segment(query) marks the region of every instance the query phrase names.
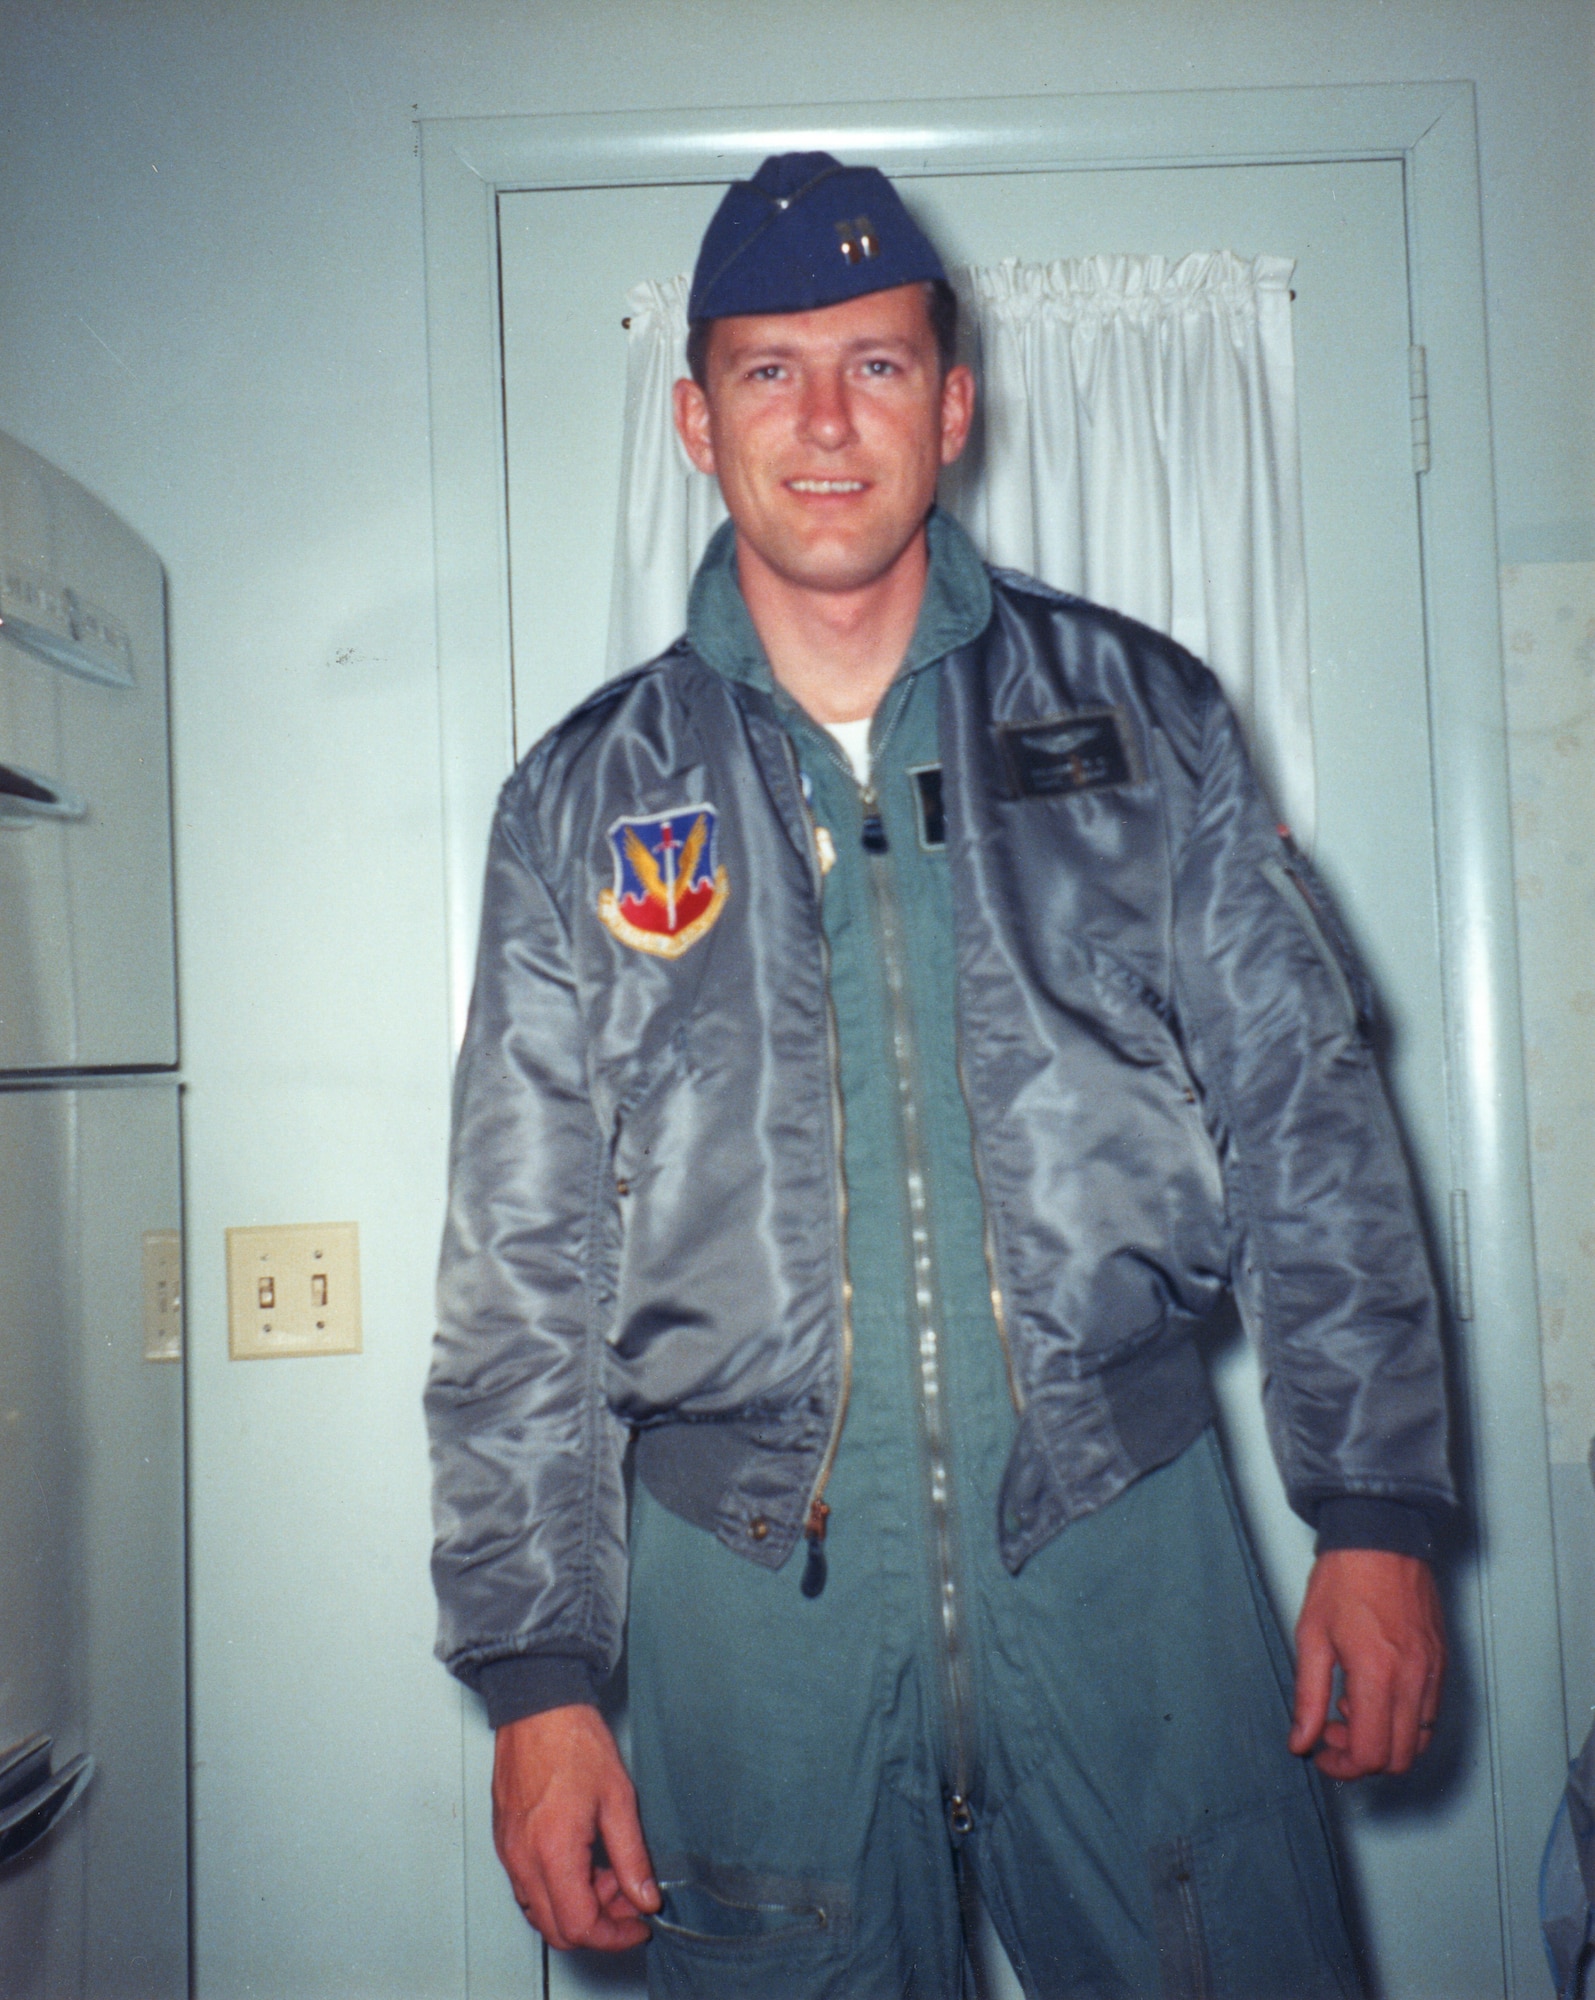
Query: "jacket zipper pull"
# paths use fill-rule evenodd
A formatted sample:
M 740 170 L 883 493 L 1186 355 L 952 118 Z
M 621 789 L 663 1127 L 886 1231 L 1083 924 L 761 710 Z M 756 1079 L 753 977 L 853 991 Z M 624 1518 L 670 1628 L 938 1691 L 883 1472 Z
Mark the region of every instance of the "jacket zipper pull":
M 862 824 L 862 845 L 866 851 L 875 854 L 887 852 L 889 847 L 876 793 L 872 787 L 862 790 L 862 801 L 864 812 Z
M 825 1538 L 830 1508 L 823 1500 L 815 1500 L 809 1511 L 804 1532 L 808 1547 L 806 1564 L 800 1587 L 803 1595 L 811 1599 L 818 1597 L 824 1589 L 827 1578 L 827 1564 L 823 1546 Z

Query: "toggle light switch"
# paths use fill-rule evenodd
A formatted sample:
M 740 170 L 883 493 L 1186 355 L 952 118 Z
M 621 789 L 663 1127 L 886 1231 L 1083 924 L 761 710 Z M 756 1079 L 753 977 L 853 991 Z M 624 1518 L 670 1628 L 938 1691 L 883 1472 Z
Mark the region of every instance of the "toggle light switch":
M 143 1311 L 143 1358 L 150 1362 L 180 1361 L 182 1357 L 182 1244 L 177 1230 L 159 1229 L 142 1233 Z
M 361 1352 L 362 1346 L 357 1224 L 347 1223 L 226 1230 L 229 1310 L 229 1346 L 232 1359 Z

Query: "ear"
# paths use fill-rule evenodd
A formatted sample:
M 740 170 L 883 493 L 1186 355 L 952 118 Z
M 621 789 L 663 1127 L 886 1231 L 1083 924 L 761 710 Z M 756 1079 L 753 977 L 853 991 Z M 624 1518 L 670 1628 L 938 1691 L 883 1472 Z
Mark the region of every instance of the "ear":
M 960 456 L 966 444 L 974 410 L 975 384 L 971 369 L 959 363 L 948 370 L 942 384 L 941 399 L 941 464 L 950 465 Z
M 712 476 L 716 471 L 711 434 L 708 399 L 697 383 L 689 378 L 681 378 L 673 384 L 673 410 L 675 425 L 684 449 L 696 470 Z

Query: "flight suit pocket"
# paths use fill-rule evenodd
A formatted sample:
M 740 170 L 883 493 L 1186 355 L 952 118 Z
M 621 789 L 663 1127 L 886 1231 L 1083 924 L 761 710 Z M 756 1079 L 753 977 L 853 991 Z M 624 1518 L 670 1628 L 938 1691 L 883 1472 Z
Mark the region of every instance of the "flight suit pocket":
M 1349 2000 L 1358 1991 L 1325 1832 L 1306 1786 L 1299 1797 L 1282 1799 L 1152 1846 L 1147 1855 L 1163 2000 Z
M 1148 1861 L 1163 2000 L 1212 2000 L 1213 1993 L 1191 1841 L 1184 1835 L 1149 1849 Z
M 663 2000 L 751 2000 L 778 1993 L 800 2000 L 826 2000 L 846 1994 L 847 1956 L 851 1926 L 848 1892 L 842 1885 L 778 1876 L 694 1859 L 660 1871 L 661 1912 L 651 1920 L 653 1936 L 648 1955 L 649 1994 Z

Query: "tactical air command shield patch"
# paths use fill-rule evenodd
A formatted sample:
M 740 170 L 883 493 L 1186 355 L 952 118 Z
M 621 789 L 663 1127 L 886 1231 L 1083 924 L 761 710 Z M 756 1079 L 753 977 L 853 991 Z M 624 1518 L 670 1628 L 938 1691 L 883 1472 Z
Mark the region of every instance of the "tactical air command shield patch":
M 698 804 L 654 816 L 618 819 L 609 830 L 615 870 L 613 887 L 599 892 L 597 915 L 613 936 L 629 947 L 662 957 L 678 957 L 707 934 L 718 918 L 730 892 L 727 870 L 715 863 L 717 812 L 711 805 Z

